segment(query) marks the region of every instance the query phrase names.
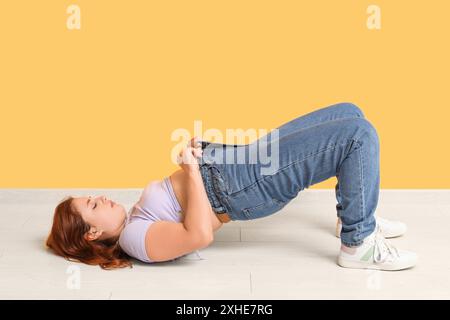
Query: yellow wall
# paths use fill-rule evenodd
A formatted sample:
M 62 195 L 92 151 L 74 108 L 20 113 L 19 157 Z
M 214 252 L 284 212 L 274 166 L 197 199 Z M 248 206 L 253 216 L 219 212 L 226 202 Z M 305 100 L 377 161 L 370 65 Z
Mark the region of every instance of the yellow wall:
M 176 143 L 169 138 L 173 130 L 183 127 L 193 132 L 194 120 L 203 120 L 203 128 L 273 128 L 297 116 L 334 103 L 348 101 L 359 105 L 378 130 L 381 142 L 381 188 L 450 188 L 449 118 L 450 114 L 449 73 L 450 1 L 406 1 L 378 0 L 338 1 L 232 0 L 102 1 L 98 0 L 48 1 L 2 0 L 0 4 L 0 139 L 1 143 L 0 188 L 137 188 L 171 173 L 178 166 L 170 161 L 170 152 Z M 371 30 L 366 27 L 367 8 L 371 3 L 381 7 L 381 30 Z M 81 30 L 69 30 L 66 25 L 68 15 L 65 10 L 72 3 L 81 8 Z M 311 188 L 333 188 L 334 178 Z

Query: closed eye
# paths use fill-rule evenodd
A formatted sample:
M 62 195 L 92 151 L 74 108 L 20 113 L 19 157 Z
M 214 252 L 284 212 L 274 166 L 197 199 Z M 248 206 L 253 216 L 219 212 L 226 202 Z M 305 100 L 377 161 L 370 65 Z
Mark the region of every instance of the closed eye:
M 93 207 L 93 209 L 95 209 L 97 205 L 96 202 Z

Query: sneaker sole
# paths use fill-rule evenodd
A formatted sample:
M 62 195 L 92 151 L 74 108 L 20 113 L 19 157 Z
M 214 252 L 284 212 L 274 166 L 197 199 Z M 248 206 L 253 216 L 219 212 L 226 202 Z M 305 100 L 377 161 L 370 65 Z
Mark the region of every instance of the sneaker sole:
M 386 265 L 376 264 L 368 262 L 353 261 L 345 259 L 344 259 L 339 256 L 338 259 L 338 265 L 345 268 L 360 269 L 368 269 L 388 271 L 397 271 L 406 269 L 411 268 L 415 266 L 417 262 L 417 258 L 415 262 L 409 262 L 399 263 L 395 265 Z

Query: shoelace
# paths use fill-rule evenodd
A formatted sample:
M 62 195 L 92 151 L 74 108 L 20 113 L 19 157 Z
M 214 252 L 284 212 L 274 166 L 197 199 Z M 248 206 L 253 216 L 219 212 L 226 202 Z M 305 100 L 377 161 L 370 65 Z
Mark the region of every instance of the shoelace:
M 374 253 L 374 261 L 377 263 L 382 263 L 388 260 L 391 261 L 399 257 L 399 254 L 397 248 L 387 242 L 382 233 L 381 228 L 380 229 L 378 225 L 376 228 L 375 241 L 374 239 L 375 244 Z

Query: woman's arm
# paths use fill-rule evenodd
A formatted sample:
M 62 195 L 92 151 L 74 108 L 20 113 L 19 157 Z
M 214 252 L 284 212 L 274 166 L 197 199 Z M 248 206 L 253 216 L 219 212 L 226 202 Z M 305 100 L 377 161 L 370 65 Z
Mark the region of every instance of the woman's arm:
M 213 211 L 211 206 L 209 205 L 210 215 L 209 214 L 213 233 L 214 232 L 220 228 L 223 224 L 218 218 Z M 198 136 L 194 136 L 187 145 L 190 146 L 197 150 L 201 150 L 202 153 L 203 151 L 202 149 L 203 145 L 201 140 L 200 140 Z M 208 200 L 208 205 L 209 203 L 209 201 Z
M 200 171 L 196 170 L 186 174 L 187 178 L 187 202 L 186 213 L 184 221 L 185 228 L 189 231 L 195 232 L 209 240 L 212 241 L 213 237 L 213 230 L 211 222 L 211 211 L 208 205 L 209 201 L 205 191 Z
M 187 147 L 181 151 L 179 159 L 180 163 L 179 164 L 180 166 L 186 174 L 186 187 L 187 193 L 185 217 L 183 223 L 187 231 L 203 238 L 209 241 L 213 241 L 213 229 L 211 223 L 209 201 L 207 197 L 196 156 L 201 156 L 201 150 L 197 150 L 192 147 Z

